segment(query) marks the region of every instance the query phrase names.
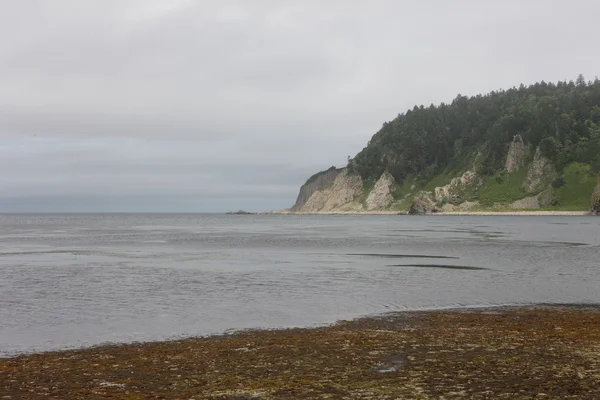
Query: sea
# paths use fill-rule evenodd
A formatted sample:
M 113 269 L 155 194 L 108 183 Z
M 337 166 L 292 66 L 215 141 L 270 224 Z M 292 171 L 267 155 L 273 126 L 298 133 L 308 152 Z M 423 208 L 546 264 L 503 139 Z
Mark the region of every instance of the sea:
M 364 316 L 378 315 L 396 311 L 539 304 L 600 304 L 600 218 L 576 216 L 419 216 L 393 215 L 273 215 L 167 214 L 22 214 L 0 215 L 0 358 L 26 353 L 77 348 L 106 344 L 162 340 L 227 333 L 247 329 L 262 328 L 311 327 Z

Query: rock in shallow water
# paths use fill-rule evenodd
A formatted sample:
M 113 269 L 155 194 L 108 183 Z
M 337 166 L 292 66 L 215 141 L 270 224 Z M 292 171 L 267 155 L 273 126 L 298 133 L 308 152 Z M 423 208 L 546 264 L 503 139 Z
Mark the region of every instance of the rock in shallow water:
M 398 371 L 405 366 L 408 360 L 406 355 L 400 354 L 398 355 L 394 355 L 387 357 L 387 359 L 383 361 L 372 368 L 374 372 L 386 374 L 393 373 Z

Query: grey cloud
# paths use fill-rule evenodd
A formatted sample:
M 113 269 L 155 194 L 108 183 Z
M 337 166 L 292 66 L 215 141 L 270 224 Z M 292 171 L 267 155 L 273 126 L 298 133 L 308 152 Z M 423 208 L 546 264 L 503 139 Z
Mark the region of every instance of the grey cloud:
M 133 210 L 143 197 L 146 210 L 169 211 L 169 207 L 194 211 L 235 208 L 281 208 L 292 204 L 299 185 L 315 171 L 344 163 L 347 156 L 357 153 L 384 122 L 414 105 L 451 101 L 458 92 L 467 95 L 540 80 L 573 79 L 579 72 L 592 79 L 597 73 L 596 28 L 600 5 L 596 0 L 558 1 L 535 0 L 494 3 L 471 0 L 449 1 L 280 1 L 104 0 L 0 1 L 0 211 L 67 210 Z

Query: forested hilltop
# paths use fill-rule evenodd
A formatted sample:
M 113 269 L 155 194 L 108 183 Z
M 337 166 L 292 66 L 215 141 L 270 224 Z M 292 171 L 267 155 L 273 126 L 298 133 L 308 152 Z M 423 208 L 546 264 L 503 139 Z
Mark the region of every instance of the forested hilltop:
M 372 138 L 367 146 L 351 161 L 350 166 L 365 179 L 376 179 L 387 169 L 399 183 L 412 174 L 422 174 L 423 178 L 434 177 L 440 170 L 462 162 L 465 156 L 480 152 L 481 173 L 491 176 L 502 169 L 513 137 L 519 133 L 527 146 L 539 147 L 543 155 L 553 162 L 557 170 L 563 170 L 570 162 L 577 161 L 590 164 L 596 172 L 600 166 L 600 80 L 586 82 L 582 75 L 575 82 L 541 83 L 470 97 L 459 95 L 449 104 L 414 107 L 383 126 Z
M 291 211 L 309 212 L 391 210 L 421 212 L 475 209 L 529 209 L 540 208 L 570 210 L 587 210 L 600 172 L 600 80 L 588 81 L 580 75 L 575 82 L 539 83 L 470 97 L 459 95 L 449 104 L 416 106 L 383 125 L 362 151 L 349 161 L 348 166 L 333 176 L 330 168 L 327 179 L 322 179 L 323 185 L 315 185 L 318 173 L 303 187 L 302 196 Z

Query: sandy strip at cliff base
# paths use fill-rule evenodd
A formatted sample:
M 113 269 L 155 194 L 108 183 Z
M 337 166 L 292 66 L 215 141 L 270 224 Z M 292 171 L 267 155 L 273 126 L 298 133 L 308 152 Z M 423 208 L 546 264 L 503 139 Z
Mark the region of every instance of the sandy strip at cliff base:
M 460 216 L 475 216 L 479 215 L 484 216 L 590 216 L 590 211 L 537 211 L 533 210 L 523 211 L 518 211 L 462 211 L 444 212 L 428 213 L 424 215 Z M 317 212 L 307 213 L 303 212 L 277 211 L 278 212 L 267 213 L 267 214 L 312 215 L 406 215 L 408 212 L 398 211 L 363 211 L 359 212 L 351 211 L 339 211 Z
M 534 399 L 597 399 L 600 392 L 600 311 L 594 308 L 538 307 L 407 312 L 340 323 L 324 328 L 242 332 L 230 335 L 165 342 L 112 346 L 25 356 L 0 361 L 0 399 L 355 399 Z
M 273 212 L 269 213 L 271 214 L 298 215 L 403 215 L 407 214 L 406 212 L 398 211 L 336 211 L 310 212 L 294 212 L 286 210 Z
M 492 216 L 496 215 L 503 216 L 501 215 L 510 216 L 520 216 L 518 215 L 527 216 L 588 216 L 591 214 L 587 211 L 507 211 L 503 212 L 485 211 L 458 211 L 456 212 L 443 212 L 431 214 L 432 215 L 483 215 Z

